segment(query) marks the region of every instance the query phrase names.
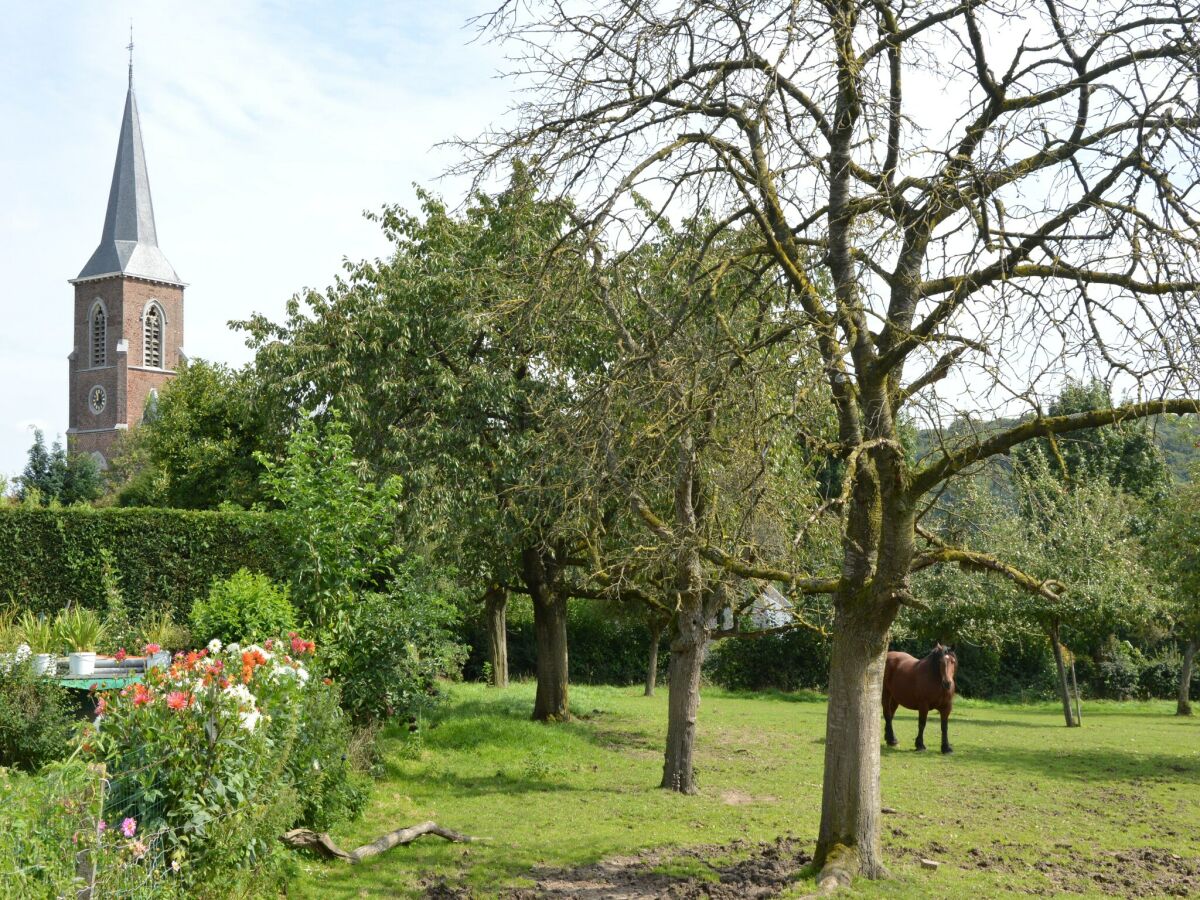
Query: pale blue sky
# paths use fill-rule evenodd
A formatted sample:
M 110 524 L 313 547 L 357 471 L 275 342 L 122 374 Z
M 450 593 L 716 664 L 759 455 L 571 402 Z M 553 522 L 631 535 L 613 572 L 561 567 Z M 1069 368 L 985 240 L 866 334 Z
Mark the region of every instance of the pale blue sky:
M 360 213 L 390 202 L 413 203 L 412 183 L 431 185 L 452 201 L 459 199 L 462 181 L 434 181 L 456 158 L 435 144 L 457 135 L 472 136 L 500 117 L 510 102 L 509 85 L 495 77 L 504 63 L 497 48 L 474 43 L 469 17 L 488 8 L 486 0 L 321 3 L 268 0 L 49 2 L 0 1 L 0 263 L 5 271 L 0 359 L 0 476 L 20 473 L 35 423 L 52 439 L 67 427 L 67 356 L 72 347 L 73 278 L 95 248 L 101 232 L 125 92 L 129 18 L 135 29 L 135 80 L 161 247 L 188 286 L 185 348 L 190 356 L 240 364 L 250 357 L 240 336 L 227 328 L 226 321 L 260 311 L 277 318 L 294 291 L 329 284 L 343 259 L 376 256 L 385 249 L 376 229 Z

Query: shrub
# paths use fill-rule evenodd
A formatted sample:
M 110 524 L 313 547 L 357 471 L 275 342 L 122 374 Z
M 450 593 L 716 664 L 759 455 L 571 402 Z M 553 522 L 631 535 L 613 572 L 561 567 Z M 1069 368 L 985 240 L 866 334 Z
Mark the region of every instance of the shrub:
M 724 688 L 741 690 L 824 688 L 828 675 L 830 646 L 828 639 L 808 629 L 798 629 L 787 633 L 756 638 L 730 638 L 718 642 L 709 658 L 709 677 Z
M 0 665 L 0 765 L 34 771 L 51 760 L 62 758 L 70 751 L 70 740 L 74 727 L 67 691 L 48 679 L 35 677 L 30 661 Z
M 1140 654 L 1127 642 L 1110 637 L 1101 650 L 1096 670 L 1096 686 L 1101 696 L 1112 699 L 1123 700 L 1134 698 L 1139 694 L 1139 677 L 1141 665 Z
M 275 585 L 266 575 L 253 573 L 243 568 L 224 580 L 214 580 L 206 599 L 196 602 L 191 611 L 190 618 L 194 638 L 200 642 L 207 642 L 215 638 L 225 642 L 265 640 L 270 636 L 280 634 L 295 626 L 295 614 L 288 597 L 288 588 Z
M 298 823 L 320 831 L 327 831 L 339 822 L 357 818 L 368 800 L 370 780 L 360 768 L 351 746 L 353 738 L 348 718 L 340 706 L 340 686 L 329 679 L 318 679 L 302 694 L 297 715 L 299 728 L 288 766 L 289 781 L 295 786 L 301 803 Z
M 352 607 L 338 632 L 329 658 L 331 669 L 341 684 L 343 704 L 355 721 L 362 724 L 398 716 L 415 716 L 438 702 L 437 678 L 460 676 L 466 649 L 455 640 L 452 629 L 457 619 L 457 610 L 448 602 L 403 574 L 393 584 L 388 593 L 367 593 Z

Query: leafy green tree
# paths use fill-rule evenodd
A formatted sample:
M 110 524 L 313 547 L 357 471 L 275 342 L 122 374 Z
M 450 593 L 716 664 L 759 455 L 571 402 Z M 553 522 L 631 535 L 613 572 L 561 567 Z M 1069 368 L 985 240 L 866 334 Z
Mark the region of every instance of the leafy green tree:
M 56 440 L 48 450 L 45 445 L 44 436 L 40 429 L 35 429 L 34 442 L 29 451 L 27 463 L 19 481 L 18 498 L 26 502 L 36 502 L 42 505 L 89 503 L 99 498 L 103 492 L 103 480 L 97 461 L 87 453 L 70 453 Z
M 1019 468 L 1031 466 L 1035 457 L 1043 462 L 1065 482 L 1074 483 L 1102 479 L 1114 488 L 1150 502 L 1159 501 L 1165 496 L 1170 482 L 1170 474 L 1163 455 L 1146 421 L 1129 421 L 1107 427 L 1081 430 L 1055 438 L 1041 438 L 1019 446 L 1011 455 Z M 1069 381 L 1047 411 L 1051 417 L 1113 409 L 1111 391 L 1101 380 L 1087 382 Z
M 1168 590 L 1176 623 L 1176 631 L 1183 644 L 1184 650 L 1179 682 L 1177 708 L 1177 715 L 1192 715 L 1190 685 L 1197 646 L 1200 642 L 1200 479 L 1197 471 L 1190 482 L 1176 487 L 1168 499 L 1156 521 L 1157 526 L 1152 539 L 1156 560 L 1166 574 L 1163 581 Z
M 282 325 L 257 317 L 241 324 L 257 351 L 256 366 L 277 406 L 340 414 L 359 458 L 370 461 L 372 478 L 381 482 L 400 472 L 405 478 L 404 531 L 408 545 L 427 548 L 434 561 L 453 565 L 472 594 L 489 598 L 493 635 L 503 637 L 504 590 L 518 589 L 532 596 L 539 651 L 535 718 L 549 720 L 569 717 L 566 625 L 568 550 L 542 524 L 559 516 L 563 503 L 553 488 L 554 473 L 539 465 L 545 436 L 537 411 L 564 405 L 550 398 L 569 394 L 570 378 L 540 363 L 546 338 L 552 334 L 559 349 L 571 344 L 573 359 L 595 357 L 589 336 L 564 333 L 554 322 L 521 329 L 508 327 L 498 313 L 528 296 L 573 290 L 561 266 L 572 266 L 571 241 L 563 241 L 569 206 L 539 202 L 534 176 L 518 165 L 509 188 L 496 197 L 476 196 L 462 214 L 454 214 L 432 195 L 421 191 L 419 215 L 388 207 L 377 218 L 394 250 L 387 259 L 347 266 L 347 275 L 324 292 L 293 298 Z M 557 245 L 563 263 L 547 265 L 546 256 Z
M 285 408 L 271 411 L 260 395 L 256 374 L 250 366 L 236 370 L 220 364 L 191 359 L 153 402 L 148 402 L 143 422 L 131 429 L 112 460 L 110 481 L 114 484 L 117 505 L 209 509 L 228 503 L 248 507 L 267 498 L 262 483 L 262 468 L 254 453 L 277 447 L 283 429 L 280 421 L 289 411 Z
M 355 456 L 348 429 L 336 415 L 322 426 L 306 417 L 290 437 L 283 460 L 274 460 L 260 452 L 257 459 L 264 469 L 264 483 L 277 503 L 293 548 L 291 599 L 323 635 L 335 633 L 345 622 L 360 593 L 386 586 L 401 552 L 398 544 L 401 480 L 394 475 L 377 484 Z

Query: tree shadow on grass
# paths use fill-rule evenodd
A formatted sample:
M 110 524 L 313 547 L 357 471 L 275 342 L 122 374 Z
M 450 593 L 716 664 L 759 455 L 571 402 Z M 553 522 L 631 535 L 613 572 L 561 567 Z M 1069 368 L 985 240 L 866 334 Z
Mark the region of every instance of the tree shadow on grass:
M 1183 783 L 1200 784 L 1200 762 L 1182 755 L 1161 753 L 1136 753 L 1104 748 L 1054 748 L 965 746 L 959 745 L 958 755 L 975 763 L 998 767 L 1010 772 L 1022 770 L 1028 773 L 1084 782 L 1121 782 L 1137 780 L 1167 783 Z

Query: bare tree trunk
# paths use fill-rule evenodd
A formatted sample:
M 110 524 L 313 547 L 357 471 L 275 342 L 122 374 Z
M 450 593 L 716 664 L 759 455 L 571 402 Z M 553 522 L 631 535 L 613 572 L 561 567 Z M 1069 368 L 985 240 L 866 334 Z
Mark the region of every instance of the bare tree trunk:
M 704 649 L 709 638 L 704 619 L 704 612 L 699 595 L 688 600 L 678 616 L 677 631 L 671 642 L 669 663 L 668 726 L 664 766 L 661 787 L 686 794 L 695 794 L 698 789 L 694 767 L 694 747 L 700 697 L 700 678 Z
M 494 584 L 489 586 L 484 598 L 489 640 L 489 661 L 491 665 L 491 686 L 499 688 L 508 687 L 509 677 L 507 654 L 506 619 L 506 609 L 509 597 L 507 589 Z
M 887 646 L 887 626 L 878 627 L 868 619 L 839 611 L 833 635 L 827 715 L 822 812 L 815 862 L 820 867 L 823 886 L 831 877 L 844 886 L 858 873 L 870 878 L 886 877 L 881 844 L 880 742 L 882 683 Z
M 1065 718 L 1066 727 L 1073 727 L 1077 724 L 1074 718 L 1071 707 L 1071 701 L 1061 643 L 1059 639 L 1059 629 L 1056 623 L 1051 629 L 1049 635 L 1055 659 L 1057 671 L 1057 684 Z
M 645 683 L 644 696 L 650 697 L 654 695 L 657 678 L 659 650 L 663 625 L 660 619 L 655 619 L 647 626 L 650 633 L 650 642 L 648 656 L 648 662 Z
M 567 618 L 567 598 L 554 589 L 552 582 L 553 567 L 547 565 L 548 560 L 536 549 L 531 548 L 522 552 L 523 576 L 532 599 L 537 653 L 537 688 L 532 718 L 539 722 L 569 721 Z
M 1190 702 L 1190 686 L 1197 640 L 1192 638 L 1187 641 L 1185 646 L 1178 691 L 1178 697 L 1176 715 L 1183 716 L 1189 716 L 1193 714 Z

